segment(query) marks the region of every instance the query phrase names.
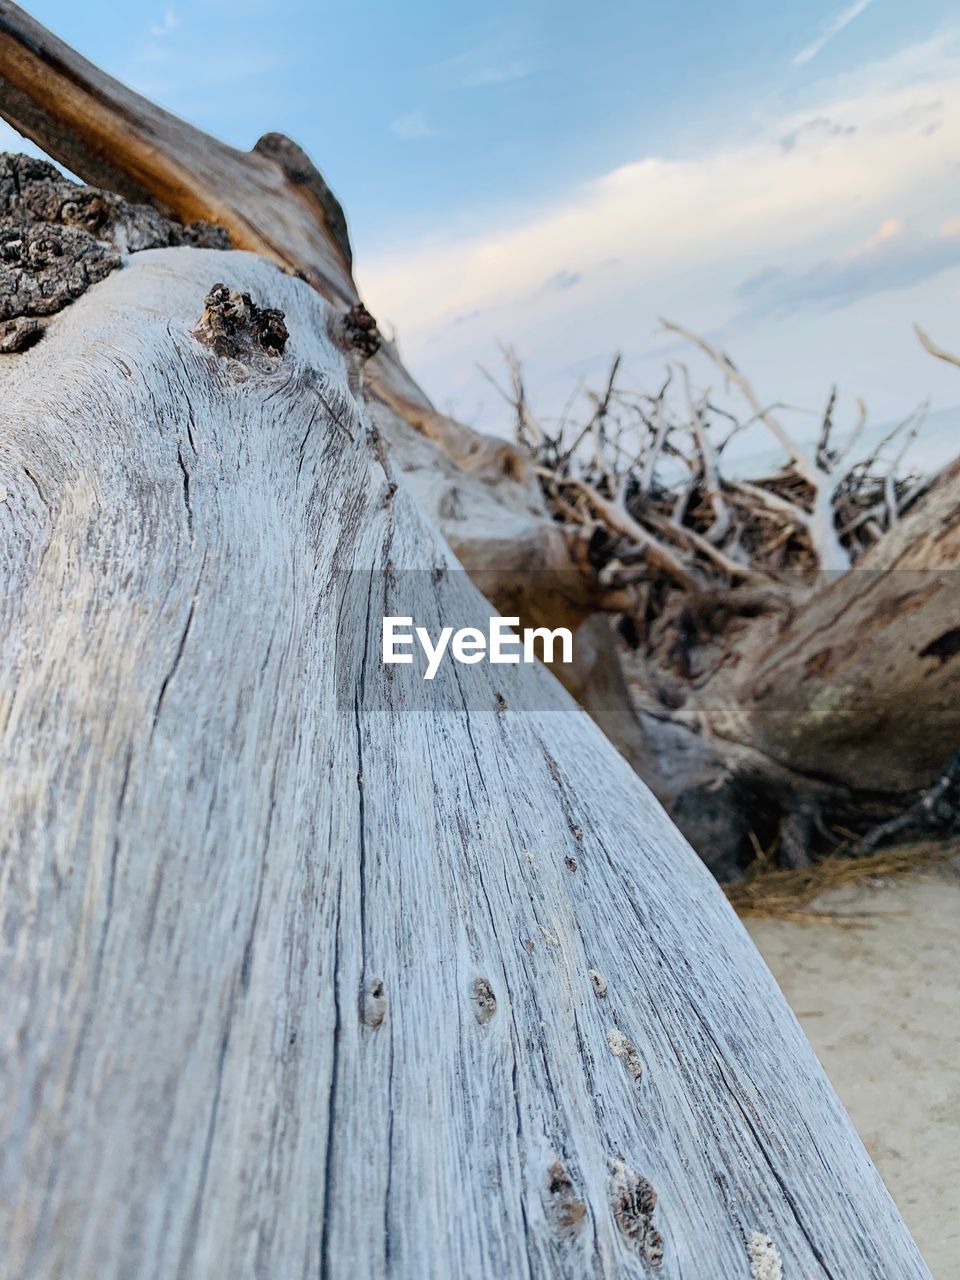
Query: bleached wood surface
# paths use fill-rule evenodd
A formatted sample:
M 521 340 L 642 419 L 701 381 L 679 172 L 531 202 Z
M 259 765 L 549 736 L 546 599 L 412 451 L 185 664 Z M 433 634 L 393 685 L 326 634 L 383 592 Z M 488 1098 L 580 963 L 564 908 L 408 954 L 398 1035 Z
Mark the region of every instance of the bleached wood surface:
M 454 669 L 414 706 L 379 664 L 379 633 L 397 571 L 420 587 L 423 616 L 436 620 L 438 573 L 449 557 L 402 486 L 395 492 L 326 331 L 326 306 L 312 290 L 252 256 L 179 249 L 143 253 L 62 314 L 40 346 L 0 369 L 0 779 L 2 802 L 0 1276 L 75 1280 L 344 1277 L 644 1277 L 696 1280 L 905 1280 L 929 1274 L 779 992 L 723 896 L 628 766 L 546 672 L 531 667 Z M 260 370 L 217 358 L 191 335 L 209 285 L 221 279 L 286 312 L 292 338 L 282 361 Z M 490 607 L 455 571 L 444 587 L 463 614 L 483 625 Z

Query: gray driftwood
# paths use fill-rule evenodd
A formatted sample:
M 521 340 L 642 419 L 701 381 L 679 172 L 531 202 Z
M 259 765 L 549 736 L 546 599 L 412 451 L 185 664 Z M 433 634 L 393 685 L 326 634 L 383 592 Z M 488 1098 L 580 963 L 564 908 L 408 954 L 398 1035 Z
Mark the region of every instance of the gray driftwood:
M 0 941 L 0 1275 L 17 1280 L 357 1277 L 661 1277 L 672 1280 L 908 1280 L 929 1274 L 785 1002 L 724 897 L 637 776 L 543 668 L 453 668 L 425 696 L 380 665 L 379 622 L 399 591 L 435 626 L 441 583 L 449 607 L 480 623 L 490 612 L 392 471 L 335 339 L 342 330 L 317 292 L 252 255 L 179 248 L 142 252 L 52 320 L 42 344 L 0 364 Z M 196 323 L 217 280 L 284 314 L 244 311 L 218 356 L 223 313 Z
M 831 422 L 837 398 L 830 396 L 814 457 L 806 457 L 726 355 L 695 334 L 670 326 L 700 347 L 792 457 L 793 481 L 772 494 L 724 481 L 702 412 L 690 396 L 692 438 L 682 446 L 703 470 L 664 507 L 655 465 L 667 446 L 662 396 L 641 398 L 658 421 L 648 451 L 627 476 L 620 447 L 588 474 L 549 477 L 557 461 L 525 402 L 520 367 L 512 368 L 523 448 L 487 438 L 434 409 L 389 343 L 366 364 L 369 410 L 416 500 L 489 600 L 531 625 L 582 627 L 575 663 L 554 669 L 634 766 L 719 875 L 736 876 L 760 844 L 790 866 L 835 849 L 842 832 L 858 833 L 917 809 L 960 742 L 960 606 L 953 581 L 960 551 L 960 468 L 952 467 L 929 494 L 911 484 L 909 500 L 888 471 L 880 500 L 850 509 L 853 448 L 862 420 L 842 447 Z M 117 258 L 78 233 L 110 240 L 117 253 L 166 244 L 214 244 L 212 233 L 277 262 L 344 310 L 359 302 L 343 210 L 309 157 L 289 138 L 268 133 L 246 154 L 202 132 L 105 74 L 8 0 L 0 0 L 0 115 L 93 186 L 30 202 L 47 228 L 40 240 L 15 232 L 34 268 L 43 267 L 50 241 L 81 261 L 83 269 L 56 287 L 73 295 Z M 773 513 L 776 538 L 794 533 L 832 583 L 752 560 L 742 515 L 749 496 L 766 545 Z M 3 313 L 4 271 L 0 263 L 0 354 L 40 341 L 51 294 L 34 288 L 34 309 Z M 623 614 L 644 654 L 624 667 L 608 619 Z M 594 397 L 595 427 L 609 414 L 619 356 L 604 392 Z M 837 573 L 876 535 L 879 539 L 850 572 Z M 957 358 L 922 336 L 932 354 L 957 364 Z M 686 520 L 691 510 L 707 505 L 710 521 Z M 0 258 L 9 262 L 6 229 L 0 225 Z M 24 204 L 25 189 L 13 187 L 14 204 Z

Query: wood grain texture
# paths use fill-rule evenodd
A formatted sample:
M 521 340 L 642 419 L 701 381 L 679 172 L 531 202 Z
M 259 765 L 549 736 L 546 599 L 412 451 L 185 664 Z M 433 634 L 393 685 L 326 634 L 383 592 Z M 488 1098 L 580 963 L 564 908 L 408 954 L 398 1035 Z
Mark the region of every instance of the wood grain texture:
M 908 1280 L 929 1275 L 778 989 L 721 893 L 627 764 L 546 671 L 538 668 L 473 667 L 469 689 L 454 667 L 421 704 L 379 664 L 379 630 L 400 573 L 419 586 L 423 617 L 436 621 L 439 582 L 467 617 L 485 624 L 489 610 L 395 477 L 350 390 L 317 293 L 252 256 L 180 249 L 143 252 L 54 320 L 43 344 L 0 369 L 0 779 L 3 796 L 0 1067 L 0 1275 L 31 1280 L 371 1277 L 429 1278 L 648 1277 L 720 1280 L 760 1277 Z M 284 311 L 291 338 L 282 359 L 252 367 L 213 356 L 190 332 L 216 279 Z

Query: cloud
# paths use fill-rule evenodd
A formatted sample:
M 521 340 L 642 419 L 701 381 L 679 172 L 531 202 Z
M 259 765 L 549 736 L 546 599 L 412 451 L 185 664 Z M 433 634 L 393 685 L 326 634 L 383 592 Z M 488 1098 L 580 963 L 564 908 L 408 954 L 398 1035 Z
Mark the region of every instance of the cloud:
M 561 292 L 574 288 L 582 282 L 582 273 L 561 269 L 547 279 L 523 301 L 529 302 L 550 294 Z M 496 299 L 491 306 L 478 307 L 466 312 L 455 315 L 452 320 L 453 325 L 462 325 L 476 320 L 483 316 L 495 314 L 499 308 Z
M 852 4 L 835 15 L 816 38 L 796 54 L 792 60 L 794 65 L 805 65 L 817 57 L 824 47 L 870 7 L 872 0 L 855 0 Z
M 842 298 L 856 300 L 931 280 L 952 262 L 958 237 L 935 222 L 960 213 L 954 174 L 960 147 L 960 61 L 949 43 L 931 42 L 903 51 L 902 60 L 815 85 L 803 110 L 774 115 L 748 135 L 696 153 L 648 155 L 578 186 L 536 210 L 487 222 L 475 234 L 451 233 L 441 224 L 419 243 L 401 235 L 391 249 L 358 261 L 361 285 L 373 313 L 397 326 L 406 357 L 432 393 L 463 402 L 469 412 L 488 402 L 491 417 L 478 425 L 494 428 L 498 410 L 475 371 L 476 363 L 492 360 L 499 341 L 517 346 L 540 384 L 541 402 L 558 410 L 566 398 L 570 362 L 619 350 L 644 369 L 662 345 L 650 341 L 659 313 L 714 333 L 749 362 L 752 347 L 763 347 L 761 359 L 777 361 L 774 337 L 790 348 L 803 324 L 823 328 L 825 315 L 840 314 Z M 895 210 L 904 225 L 875 242 L 872 234 Z M 942 305 L 925 294 L 919 317 L 933 322 Z M 761 326 L 750 319 L 763 312 L 776 318 Z M 942 123 L 934 134 L 924 132 L 934 114 Z M 798 301 L 796 318 L 783 301 L 789 294 Z M 942 306 L 957 302 L 946 292 Z
M 156 37 L 163 37 L 179 26 L 180 19 L 176 12 L 168 7 L 164 12 L 161 21 L 150 24 L 148 29 L 151 36 Z
M 538 292 L 541 294 L 568 289 L 580 284 L 582 277 L 580 272 L 572 272 L 566 269 L 561 269 L 546 280 Z
M 915 107 L 939 95 L 930 84 L 827 103 L 814 117 L 845 121 L 842 130 L 807 130 L 805 145 L 784 149 L 782 138 L 802 134 L 812 118 L 809 112 L 772 121 L 763 134 L 745 142 L 686 157 L 647 156 L 568 192 L 565 198 L 518 222 L 493 226 L 476 237 L 442 238 L 421 246 L 405 243 L 374 261 L 361 262 L 366 288 L 382 311 L 402 326 L 405 336 L 500 300 L 520 302 L 535 295 L 561 271 L 591 277 L 598 289 L 605 278 L 619 292 L 645 280 L 708 269 L 715 274 L 719 263 L 754 258 L 775 246 L 797 246 L 831 234 L 850 243 L 850 222 L 877 223 L 893 208 L 902 207 L 901 198 L 922 200 L 933 191 L 950 189 L 960 135 L 960 78 L 953 63 L 942 69 L 943 128 L 928 138 L 917 134 Z M 418 112 L 404 118 L 404 133 L 420 136 L 424 122 Z M 731 280 L 731 290 L 745 277 L 743 270 Z M 600 267 L 611 259 L 620 259 L 615 268 Z
M 433 68 L 433 74 L 440 88 L 447 90 L 472 89 L 500 85 L 524 78 L 531 73 L 530 64 L 519 57 L 499 55 L 496 50 L 484 47 L 468 51 L 437 64 Z
M 789 311 L 802 306 L 837 308 L 883 292 L 908 288 L 960 264 L 960 218 L 947 221 L 933 235 L 911 230 L 899 219 L 886 219 L 874 234 L 850 251 L 822 261 L 805 271 L 794 274 L 772 266 L 743 281 L 736 292 L 746 304 L 743 318 L 753 318 Z
M 408 140 L 419 139 L 434 136 L 436 132 L 426 118 L 422 109 L 417 108 L 394 119 L 390 124 L 390 130 L 401 139 Z
M 819 137 L 829 137 L 850 136 L 856 132 L 856 126 L 835 121 L 825 116 L 816 116 L 792 128 L 779 139 L 780 146 L 783 151 L 791 151 L 798 145 Z

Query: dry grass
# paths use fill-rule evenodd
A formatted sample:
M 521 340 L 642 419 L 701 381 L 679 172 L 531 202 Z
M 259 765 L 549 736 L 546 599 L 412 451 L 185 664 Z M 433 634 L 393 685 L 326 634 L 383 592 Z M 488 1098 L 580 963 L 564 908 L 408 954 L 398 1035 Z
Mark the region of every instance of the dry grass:
M 807 868 L 796 870 L 785 870 L 772 865 L 768 859 L 756 861 L 740 881 L 724 886 L 729 900 L 741 916 L 766 916 L 806 923 L 830 923 L 842 927 L 861 927 L 869 922 L 870 912 L 848 913 L 812 910 L 809 905 L 821 895 L 831 890 L 872 880 L 903 875 L 935 867 L 957 857 L 960 850 L 956 844 L 926 842 L 897 847 L 862 859 L 834 855 Z

